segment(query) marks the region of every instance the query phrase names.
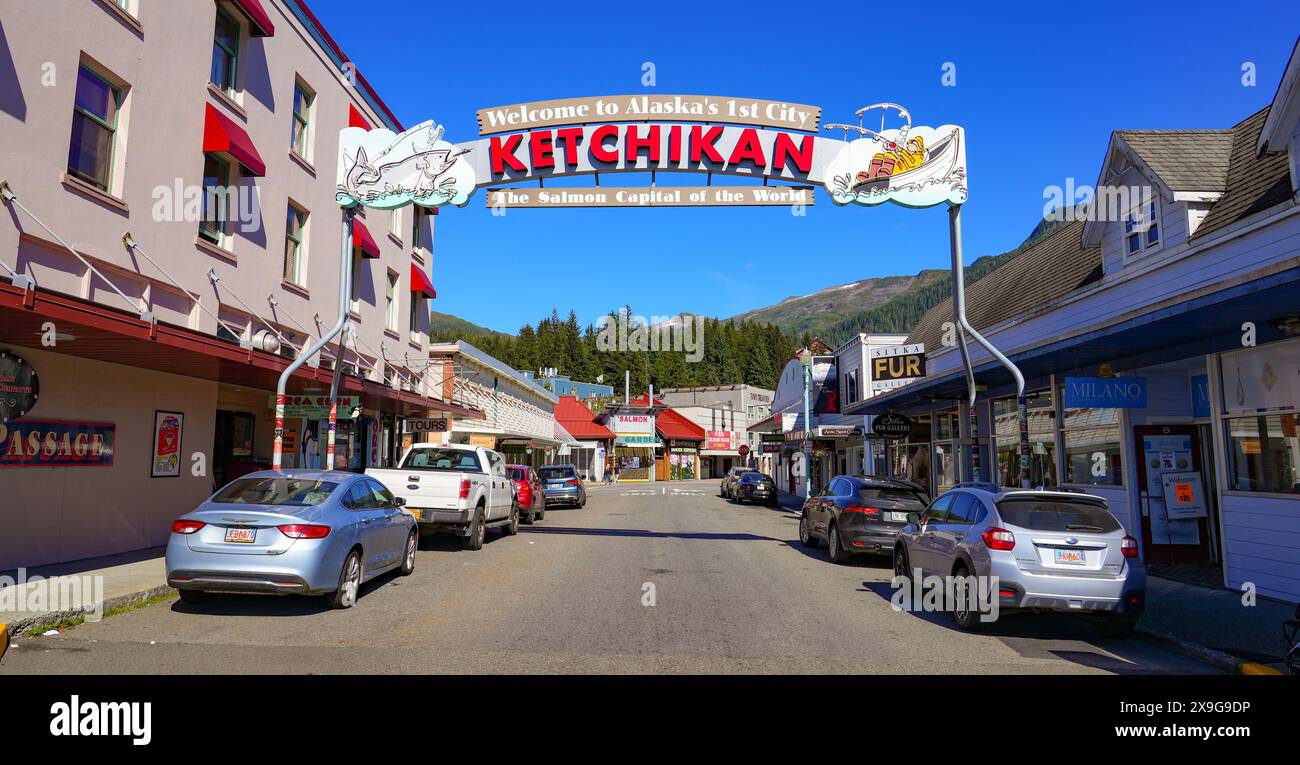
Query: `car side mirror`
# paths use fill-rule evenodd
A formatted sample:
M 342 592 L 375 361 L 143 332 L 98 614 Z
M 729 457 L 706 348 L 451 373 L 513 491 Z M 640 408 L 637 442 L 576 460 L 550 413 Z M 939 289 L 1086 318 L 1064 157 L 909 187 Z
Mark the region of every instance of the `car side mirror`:
M 396 507 L 404 507 L 406 504 L 406 500 L 402 497 L 394 497 L 393 502 Z

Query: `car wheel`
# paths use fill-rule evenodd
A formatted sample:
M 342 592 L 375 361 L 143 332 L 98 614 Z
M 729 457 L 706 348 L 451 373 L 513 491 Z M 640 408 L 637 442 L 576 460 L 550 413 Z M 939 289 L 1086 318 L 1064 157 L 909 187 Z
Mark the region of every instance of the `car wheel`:
M 408 534 L 404 551 L 400 572 L 400 576 L 409 576 L 414 572 L 416 552 L 418 546 L 419 534 L 418 529 L 414 528 Z
M 521 522 L 527 525 L 532 525 L 537 519 L 537 513 L 534 507 L 534 505 L 530 504 L 529 511 L 526 515 L 522 517 Z
M 969 597 L 964 598 L 958 597 L 956 602 L 951 605 L 950 615 L 958 628 L 964 631 L 976 631 L 981 624 L 979 608 L 972 608 Z M 956 567 L 953 576 L 959 580 L 970 576 L 968 568 L 963 564 Z
M 536 512 L 536 520 L 540 521 L 544 519 L 545 511 L 545 502 L 543 501 L 538 508 Z
M 800 521 L 799 528 L 800 542 L 806 548 L 812 549 L 818 546 L 818 539 L 813 535 L 810 522 L 807 513 L 802 513 Z
M 344 609 L 352 607 L 357 602 L 361 580 L 361 559 L 358 551 L 352 550 L 345 560 L 340 573 L 339 584 L 335 591 L 326 597 L 331 608 Z
M 469 532 L 466 536 L 462 538 L 462 549 L 471 551 L 480 550 L 483 546 L 485 538 L 486 527 L 484 515 L 484 508 L 481 504 L 476 510 L 473 518 L 470 524 Z
M 901 544 L 894 548 L 893 555 L 893 568 L 894 576 L 910 582 L 912 575 L 906 550 Z
M 209 593 L 199 590 L 183 589 L 178 591 L 181 602 L 191 605 L 206 602 L 209 598 Z
M 1138 620 L 1135 616 L 1110 614 L 1104 617 L 1098 626 L 1098 630 L 1103 637 L 1117 639 L 1125 639 L 1130 637 L 1135 633 Z
M 584 507 L 586 503 L 587 499 L 584 492 L 582 496 L 580 501 L 577 506 L 580 509 Z
M 520 519 L 520 512 L 517 504 L 512 503 L 509 522 L 501 528 L 503 536 L 513 536 L 519 533 Z
M 828 550 L 828 557 L 831 562 L 835 564 L 844 564 L 849 560 L 850 554 L 842 549 L 837 526 L 832 523 L 829 529 L 827 542 Z

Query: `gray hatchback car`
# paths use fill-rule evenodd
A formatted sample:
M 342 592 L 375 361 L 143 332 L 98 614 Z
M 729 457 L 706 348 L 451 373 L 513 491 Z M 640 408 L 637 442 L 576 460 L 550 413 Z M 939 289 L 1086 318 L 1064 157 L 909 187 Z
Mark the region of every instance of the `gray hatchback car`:
M 1145 569 L 1138 557 L 1138 544 L 1109 511 L 1104 498 L 1077 492 L 1008 489 L 989 484 L 960 484 L 931 503 L 924 513 L 913 516 L 898 536 L 893 557 L 895 575 L 910 578 L 918 569 L 923 576 L 997 577 L 999 611 L 1021 609 L 1083 613 L 1100 616 L 1102 633 L 1119 638 L 1132 634 L 1145 604 Z M 966 604 L 956 603 L 950 613 L 961 629 L 976 629 L 980 623 L 979 615 Z

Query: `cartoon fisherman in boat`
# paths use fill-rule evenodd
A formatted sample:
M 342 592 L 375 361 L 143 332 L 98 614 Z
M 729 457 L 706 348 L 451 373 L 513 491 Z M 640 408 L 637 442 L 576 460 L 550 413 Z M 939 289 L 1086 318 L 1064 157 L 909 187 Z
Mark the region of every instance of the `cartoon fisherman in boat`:
M 908 139 L 903 145 L 890 140 L 885 146 L 885 151 L 874 154 L 869 170 L 857 172 L 856 181 L 860 183 L 892 175 L 896 172 L 902 173 L 918 168 L 927 160 L 923 137 L 917 136 Z
M 861 137 L 850 142 L 827 165 L 827 188 L 836 204 L 856 203 L 870 205 L 891 201 L 908 206 L 927 206 L 944 202 L 959 204 L 966 200 L 964 143 L 961 129 L 950 124 L 936 128 L 912 126 L 910 113 L 899 104 L 878 103 L 857 110 L 858 124 L 828 124 L 823 127 L 828 130 L 843 130 L 847 139 L 850 133 L 856 133 Z M 864 114 L 873 110 L 881 110 L 879 131 L 863 125 Z M 886 128 L 887 114 L 895 114 L 902 124 L 896 127 Z

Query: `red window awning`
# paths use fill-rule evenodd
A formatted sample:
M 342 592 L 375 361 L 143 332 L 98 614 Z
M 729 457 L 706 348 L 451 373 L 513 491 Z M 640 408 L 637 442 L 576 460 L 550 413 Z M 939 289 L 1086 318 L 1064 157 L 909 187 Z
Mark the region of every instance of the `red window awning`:
M 373 129 L 369 122 L 353 104 L 349 104 L 349 116 L 348 127 L 359 127 L 368 130 Z
M 252 37 L 270 37 L 274 35 L 274 27 L 269 16 L 258 0 L 221 0 L 236 7 L 249 22 L 249 32 Z
M 363 257 L 368 258 L 379 258 L 381 254 L 380 248 L 366 226 L 362 222 L 359 218 L 354 217 L 353 222 L 353 246 L 360 249 Z
M 256 177 L 265 177 L 266 166 L 246 132 L 230 118 L 221 113 L 209 102 L 206 109 L 202 152 L 225 156 L 239 163 L 244 169 L 244 174 Z
M 419 292 L 432 299 L 437 297 L 436 291 L 430 279 L 418 265 L 412 263 L 410 279 L 411 285 L 410 292 Z

